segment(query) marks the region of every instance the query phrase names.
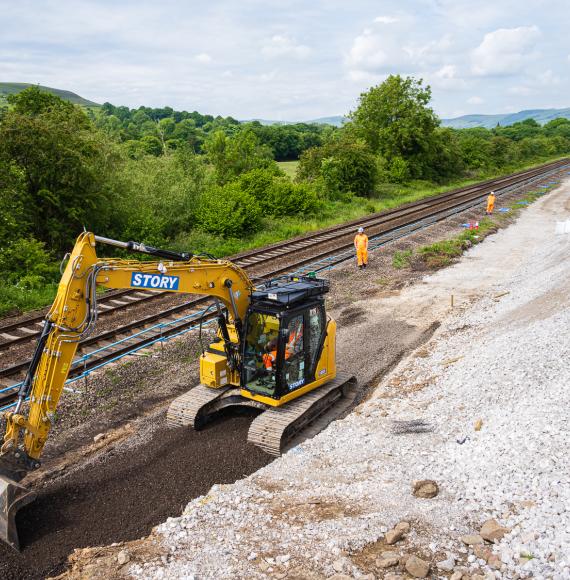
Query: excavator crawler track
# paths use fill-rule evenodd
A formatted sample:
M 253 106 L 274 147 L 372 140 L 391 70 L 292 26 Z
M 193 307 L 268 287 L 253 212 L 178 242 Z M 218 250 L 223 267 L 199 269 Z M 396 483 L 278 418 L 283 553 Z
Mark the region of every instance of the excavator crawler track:
M 216 412 L 226 407 L 233 406 L 243 406 L 257 408 L 263 410 L 267 409 L 264 404 L 241 397 L 239 388 L 231 387 L 214 389 L 201 384 L 175 399 L 171 404 L 167 412 L 167 426 L 172 427 L 189 426 L 197 430 L 201 429 Z
M 172 427 L 190 427 L 200 430 L 217 411 L 230 406 L 243 406 L 256 408 L 264 411 L 252 421 L 248 434 L 248 442 L 258 446 L 271 455 L 277 456 L 287 449 L 318 433 L 332 421 L 349 408 L 356 394 L 356 379 L 346 374 L 339 374 L 332 381 L 299 398 L 281 407 L 273 407 L 241 397 L 239 389 L 234 387 L 218 389 L 213 389 L 200 384 L 174 400 L 167 411 L 167 426 Z
M 271 455 L 277 456 L 288 449 L 317 434 L 350 407 L 356 395 L 356 378 L 347 374 L 337 374 L 337 377 L 330 382 L 299 398 L 281 407 L 273 407 L 263 413 L 252 422 L 248 434 L 248 442 L 258 446 Z

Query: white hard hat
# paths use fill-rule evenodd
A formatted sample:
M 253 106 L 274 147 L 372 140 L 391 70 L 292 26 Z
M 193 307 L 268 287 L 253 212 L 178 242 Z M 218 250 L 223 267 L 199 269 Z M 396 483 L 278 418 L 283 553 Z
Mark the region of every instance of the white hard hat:
M 359 227 L 358 229 L 358 233 L 362 233 L 364 232 L 364 228 L 363 227 Z

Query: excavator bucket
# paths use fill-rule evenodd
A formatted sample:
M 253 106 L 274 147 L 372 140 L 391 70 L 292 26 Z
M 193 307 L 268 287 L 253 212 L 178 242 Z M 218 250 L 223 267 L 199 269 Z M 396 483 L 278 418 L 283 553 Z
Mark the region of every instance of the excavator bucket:
M 0 540 L 6 543 L 16 550 L 20 549 L 17 529 L 15 520 L 16 514 L 20 508 L 36 499 L 36 493 L 27 489 L 13 480 L 3 475 L 0 475 Z

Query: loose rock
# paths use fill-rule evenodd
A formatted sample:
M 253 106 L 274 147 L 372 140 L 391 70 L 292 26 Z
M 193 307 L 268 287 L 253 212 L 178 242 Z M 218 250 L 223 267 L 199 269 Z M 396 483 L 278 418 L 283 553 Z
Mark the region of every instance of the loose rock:
M 424 578 L 428 575 L 430 568 L 430 564 L 416 556 L 412 555 L 407 559 L 405 567 L 409 574 L 416 578 Z
M 455 558 L 451 557 L 449 557 L 449 558 L 443 561 L 438 562 L 436 565 L 439 570 L 447 571 L 450 572 L 454 569 L 455 565 Z
M 392 545 L 401 540 L 404 536 L 404 534 L 408 532 L 410 528 L 410 523 L 403 521 L 396 525 L 395 528 L 387 532 L 385 536 L 386 543 L 389 545 Z
M 420 498 L 424 498 L 428 499 L 437 496 L 439 492 L 439 488 L 437 483 L 432 480 L 422 480 L 414 482 L 413 487 L 413 495 Z
M 122 550 L 118 553 L 117 558 L 118 564 L 122 566 L 130 561 L 130 555 L 126 550 Z
M 483 538 L 479 535 L 466 535 L 461 537 L 461 541 L 465 544 L 470 546 L 474 545 L 483 544 L 484 542 Z
M 479 544 L 480 545 L 475 545 L 474 550 L 474 554 L 478 557 L 476 558 L 482 559 L 486 561 L 489 559 L 492 553 L 490 549 L 483 545 Z
M 488 541 L 496 543 L 502 539 L 506 534 L 511 531 L 507 528 L 503 527 L 494 519 L 490 519 L 485 522 L 480 530 L 480 534 L 482 538 Z
M 376 562 L 376 566 L 380 568 L 385 569 L 392 567 L 397 566 L 399 562 L 399 558 L 397 557 L 389 557 L 391 558 L 377 559 Z

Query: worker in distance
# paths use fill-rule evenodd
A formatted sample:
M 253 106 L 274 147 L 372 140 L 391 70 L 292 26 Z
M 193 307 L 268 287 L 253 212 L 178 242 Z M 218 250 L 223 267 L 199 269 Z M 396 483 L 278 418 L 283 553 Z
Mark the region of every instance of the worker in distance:
M 364 227 L 359 227 L 356 235 L 354 239 L 354 244 L 356 251 L 357 262 L 359 270 L 367 267 L 368 257 L 368 236 L 364 232 Z

